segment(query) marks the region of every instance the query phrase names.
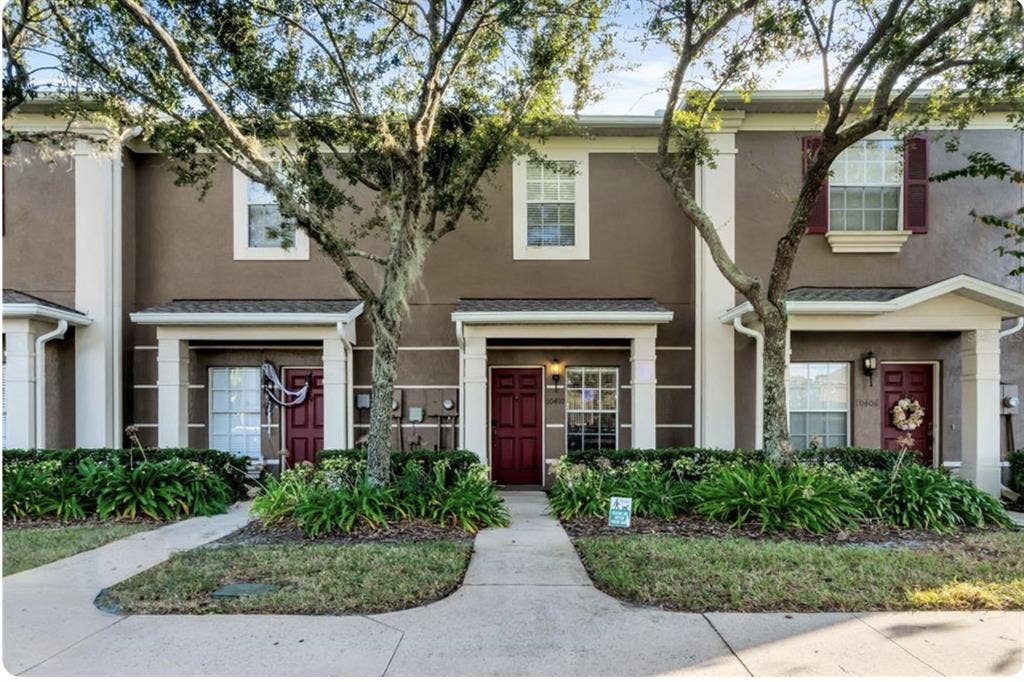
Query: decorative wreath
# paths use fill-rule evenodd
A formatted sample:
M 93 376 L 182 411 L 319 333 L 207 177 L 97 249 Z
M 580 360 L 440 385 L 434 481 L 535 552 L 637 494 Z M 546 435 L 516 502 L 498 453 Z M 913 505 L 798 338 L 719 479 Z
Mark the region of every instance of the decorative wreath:
M 891 417 L 893 426 L 904 431 L 912 431 L 920 427 L 923 423 L 925 413 L 924 409 L 918 401 L 908 397 L 899 400 L 894 406 L 891 411 Z

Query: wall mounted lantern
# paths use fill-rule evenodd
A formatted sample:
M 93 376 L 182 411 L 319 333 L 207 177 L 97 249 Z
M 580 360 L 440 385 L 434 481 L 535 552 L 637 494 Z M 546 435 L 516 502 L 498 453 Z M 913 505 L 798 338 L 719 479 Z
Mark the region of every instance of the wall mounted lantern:
M 563 371 L 563 363 L 556 358 L 551 360 L 548 365 L 548 369 L 556 389 L 562 377 Z
M 873 376 L 877 368 L 877 359 L 873 351 L 869 351 L 862 357 L 863 367 L 863 372 L 869 379 L 869 385 L 873 386 Z

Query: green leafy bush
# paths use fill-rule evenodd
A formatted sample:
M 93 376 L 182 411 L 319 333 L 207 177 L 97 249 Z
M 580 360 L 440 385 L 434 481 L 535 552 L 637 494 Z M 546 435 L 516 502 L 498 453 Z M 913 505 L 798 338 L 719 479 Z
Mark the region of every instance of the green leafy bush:
M 888 471 L 900 460 L 901 451 L 869 448 L 843 447 L 810 449 L 798 452 L 796 458 L 801 462 L 825 465 L 830 464 L 838 465 L 848 471 L 852 472 L 864 469 L 872 469 Z
M 631 497 L 633 501 L 633 512 L 637 517 L 670 519 L 689 509 L 693 502 L 693 483 L 674 466 L 667 466 L 656 460 L 635 460 L 618 466 L 606 465 L 589 466 L 573 463 L 567 455 L 557 464 L 555 481 L 549 493 L 549 505 L 553 513 L 564 519 L 583 516 L 602 517 L 607 515 L 611 496 Z
M 853 479 L 840 470 L 801 464 L 788 467 L 777 467 L 764 462 L 748 467 L 721 467 L 696 485 L 697 511 L 713 519 L 734 523 L 757 522 L 766 530 L 800 529 L 818 533 L 855 525 L 862 517 L 868 501 Z
M 973 483 L 952 476 L 944 471 L 911 463 L 902 465 L 892 472 L 869 472 L 862 477 L 863 484 L 873 503 L 875 514 L 885 522 L 906 527 L 928 529 L 945 532 L 962 525 L 981 527 L 986 525 L 1009 526 L 1010 521 L 998 501 L 975 487 Z
M 66 473 L 74 473 L 81 461 L 89 460 L 99 463 L 119 464 L 129 469 L 142 464 L 174 459 L 194 462 L 206 466 L 210 472 L 220 477 L 230 490 L 231 501 L 245 500 L 248 496 L 248 484 L 252 483 L 247 473 L 248 458 L 217 450 L 181 448 L 148 448 L 141 452 L 137 449 L 100 448 L 96 449 L 79 448 L 75 449 L 12 449 L 3 451 L 3 462 L 5 466 L 20 463 L 36 463 L 46 461 L 57 462 Z
M 1009 487 L 1017 493 L 1024 494 L 1024 450 L 1017 450 L 1008 454 L 1007 458 L 1010 466 Z
M 83 519 L 94 514 L 102 518 L 114 517 L 133 518 L 147 516 L 157 520 L 169 520 L 185 515 L 207 515 L 225 512 L 232 495 L 228 485 L 205 465 L 197 462 L 173 458 L 159 461 L 145 461 L 130 469 L 114 459 L 98 462 L 91 459 L 80 459 L 73 470 L 68 470 L 68 460 L 20 461 L 4 465 L 3 512 L 5 517 L 15 519 L 55 517 L 65 520 Z
M 480 462 L 479 458 L 472 452 L 461 450 L 433 451 L 422 450 L 413 451 L 396 451 L 391 453 L 391 467 L 393 477 L 398 476 L 404 468 L 407 462 L 415 461 L 425 470 L 431 471 L 436 462 L 446 462 L 449 478 L 453 479 L 456 473 L 467 470 Z M 317 467 L 322 468 L 329 462 L 340 460 L 365 463 L 367 454 L 365 449 L 339 449 L 337 450 L 323 450 L 317 453 Z
M 360 522 L 373 528 L 388 525 L 389 519 L 393 519 L 397 509 L 394 490 L 387 488 L 373 487 L 364 482 L 353 486 L 333 488 L 316 485 L 306 487 L 295 508 L 294 519 L 307 537 L 316 537 L 334 532 L 351 532 Z
M 470 532 L 475 532 L 485 526 L 507 526 L 510 520 L 508 511 L 489 478 L 487 468 L 478 463 L 466 469 L 455 473 L 452 484 L 436 490 L 428 505 L 429 518 L 442 525 L 457 525 Z M 441 464 L 435 464 L 436 471 Z

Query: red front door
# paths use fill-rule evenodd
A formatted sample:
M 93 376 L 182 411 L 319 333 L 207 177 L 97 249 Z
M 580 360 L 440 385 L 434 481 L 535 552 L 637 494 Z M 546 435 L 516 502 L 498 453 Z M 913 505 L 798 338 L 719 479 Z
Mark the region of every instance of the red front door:
M 494 368 L 491 375 L 492 387 L 491 459 L 493 476 L 497 482 L 507 484 L 540 484 L 542 480 L 542 439 L 543 435 L 542 408 L 544 375 L 542 368 Z
M 298 390 L 306 383 L 307 379 L 311 379 L 311 388 L 306 400 L 300 404 L 283 408 L 285 412 L 285 441 L 288 454 L 288 467 L 293 467 L 298 463 L 306 461 L 315 463 L 315 454 L 324 447 L 323 369 L 297 369 L 284 369 L 284 384 L 290 390 Z
M 892 425 L 892 410 L 898 400 L 904 397 L 909 397 L 919 402 L 924 409 L 924 419 L 920 427 L 910 432 L 914 440 L 913 450 L 919 451 L 921 463 L 931 466 L 933 462 L 933 366 L 929 364 L 881 364 L 882 382 L 882 444 L 885 449 L 896 450 L 901 449 L 896 440 L 906 434 Z

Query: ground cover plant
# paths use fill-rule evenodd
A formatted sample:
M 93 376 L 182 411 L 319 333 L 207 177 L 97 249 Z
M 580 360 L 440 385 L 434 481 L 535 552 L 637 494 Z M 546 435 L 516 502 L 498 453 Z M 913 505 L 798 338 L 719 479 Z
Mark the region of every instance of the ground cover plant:
M 296 526 L 309 538 L 350 533 L 360 527 L 385 528 L 393 523 L 420 518 L 444 526 L 456 526 L 472 533 L 485 526 L 502 526 L 508 523 L 508 512 L 489 478 L 487 469 L 478 463 L 467 463 L 465 453 L 455 451 L 449 460 L 444 453 L 416 454 L 392 459 L 398 471 L 386 487 L 373 486 L 367 481 L 365 459 L 357 455 L 320 457 L 317 467 L 301 466 L 284 472 L 279 478 L 268 480 L 262 492 L 254 499 L 252 511 L 267 527 L 285 523 Z
M 318 614 L 373 613 L 407 608 L 441 598 L 457 589 L 467 568 L 472 548 L 468 543 L 442 541 L 398 544 L 364 544 L 341 546 L 324 543 L 300 543 L 257 545 L 238 544 L 199 548 L 173 555 L 169 560 L 103 591 L 97 602 L 100 607 L 132 613 L 243 613 Z M 215 589 L 234 582 L 254 582 L 274 585 L 280 589 L 269 594 L 232 598 L 213 598 Z
M 570 453 L 559 462 L 548 502 L 552 510 L 561 520 L 606 516 L 611 495 L 634 497 L 634 515 L 641 518 L 666 519 L 689 513 L 736 525 L 755 524 L 766 530 L 797 530 L 825 534 L 866 522 L 947 532 L 961 526 L 982 527 L 1012 525 L 1000 503 L 965 480 L 918 464 L 897 452 L 857 449 L 800 452 L 791 465 L 775 465 L 759 452 L 688 449 Z
M 130 523 L 87 522 L 68 525 L 30 525 L 15 527 L 8 527 L 3 530 L 3 574 L 8 575 L 40 566 L 108 543 L 139 532 L 152 529 L 155 525 L 148 523 Z
M 3 515 L 5 520 L 14 522 L 29 519 L 53 518 L 65 521 L 76 521 L 95 517 L 101 520 L 147 518 L 163 521 L 191 515 L 210 515 L 224 512 L 236 495 L 227 481 L 210 466 L 197 459 L 186 459 L 176 456 L 149 457 L 147 453 L 137 453 L 126 461 L 122 451 L 114 451 L 111 456 L 95 459 L 78 451 L 64 451 L 49 459 L 44 452 L 28 455 L 20 453 L 10 458 L 4 453 L 3 478 Z
M 1024 608 L 1024 533 L 1005 531 L 968 534 L 956 541 L 942 541 L 919 547 L 894 548 L 883 545 L 816 544 L 792 541 L 773 542 L 743 538 L 691 538 L 649 535 L 626 535 L 576 538 L 575 543 L 585 566 L 599 589 L 625 600 L 687 611 L 856 611 L 918 609 L 955 610 Z

